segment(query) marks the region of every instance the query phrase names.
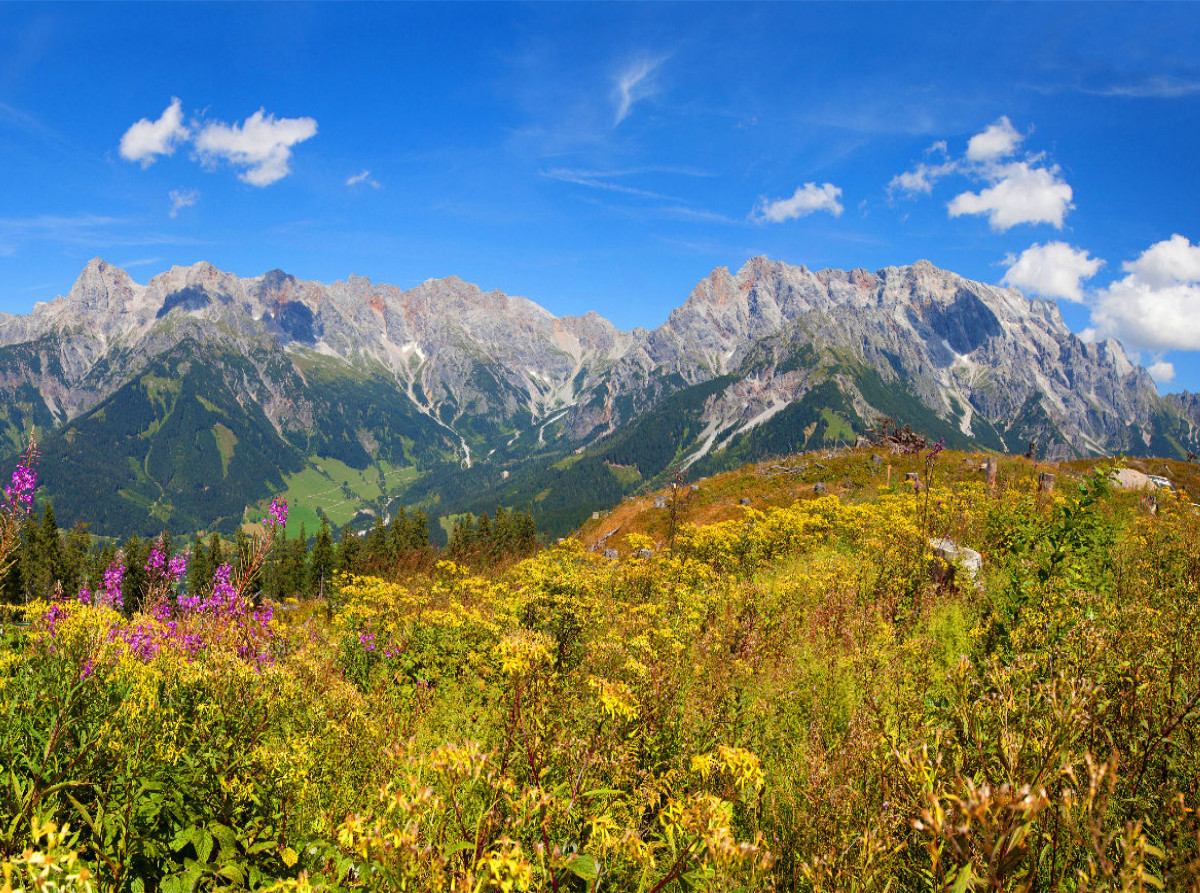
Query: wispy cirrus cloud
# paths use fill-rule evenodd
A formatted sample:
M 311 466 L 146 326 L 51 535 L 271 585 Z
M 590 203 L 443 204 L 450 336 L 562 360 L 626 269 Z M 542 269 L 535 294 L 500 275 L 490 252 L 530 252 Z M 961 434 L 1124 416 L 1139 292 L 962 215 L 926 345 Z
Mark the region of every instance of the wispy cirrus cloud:
M 1109 85 L 1101 87 L 1080 87 L 1081 92 L 1102 96 L 1139 99 L 1143 98 L 1160 99 L 1171 99 L 1192 96 L 1200 93 L 1200 80 L 1182 78 L 1171 76 L 1152 76 L 1140 81 Z
M 601 190 L 640 197 L 663 200 L 676 200 L 671 196 L 661 193 L 632 186 L 614 180 L 642 172 L 619 171 L 598 171 L 561 168 L 552 168 L 540 172 L 542 176 L 559 181 Z
M 149 257 L 120 262 L 116 264 L 119 268 L 127 270 L 133 268 L 156 265 L 163 263 L 163 258 L 159 257 Z
M 629 115 L 636 103 L 652 95 L 656 90 L 655 75 L 666 58 L 641 59 L 630 64 L 617 75 L 614 80 L 613 95 L 615 107 L 614 126 L 618 125 Z
M 197 245 L 206 243 L 196 239 L 141 228 L 142 222 L 129 218 L 82 213 L 71 215 L 42 215 L 0 218 L 0 256 L 16 256 L 29 243 L 48 242 L 82 248 L 93 253 L 97 247 L 134 247 L 156 245 Z
M 381 184 L 371 176 L 371 170 L 365 169 L 358 174 L 348 177 L 345 182 L 346 187 L 353 187 L 366 184 L 374 189 L 381 189 Z
M 200 192 L 196 189 L 174 189 L 169 192 L 169 197 L 171 204 L 169 215 L 172 218 L 176 218 L 180 210 L 187 207 L 194 206 L 198 201 L 200 197 Z

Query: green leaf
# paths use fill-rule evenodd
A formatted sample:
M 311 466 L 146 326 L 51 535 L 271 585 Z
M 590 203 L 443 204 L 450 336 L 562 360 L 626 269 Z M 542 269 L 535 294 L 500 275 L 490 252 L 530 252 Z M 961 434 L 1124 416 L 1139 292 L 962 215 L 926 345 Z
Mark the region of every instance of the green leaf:
M 183 847 L 192 841 L 193 835 L 196 830 L 194 826 L 189 826 L 180 830 L 173 838 L 170 845 L 171 850 L 177 852 L 183 849 Z
M 214 839 L 213 835 L 207 832 L 202 832 L 199 841 L 196 846 L 197 855 L 200 862 L 205 863 L 209 861 L 213 849 Z
M 448 846 L 444 851 L 446 857 L 450 857 L 462 851 L 476 848 L 475 844 L 469 841 L 461 840 Z
M 974 873 L 970 866 L 965 866 L 958 874 L 951 889 L 952 893 L 965 893 L 969 890 L 974 878 Z
M 593 856 L 585 854 L 577 854 L 566 865 L 567 869 L 578 877 L 587 882 L 596 880 L 599 876 L 599 867 L 597 861 Z
M 287 868 L 291 868 L 298 862 L 298 855 L 295 850 L 289 847 L 283 849 L 280 853 L 281 858 Z

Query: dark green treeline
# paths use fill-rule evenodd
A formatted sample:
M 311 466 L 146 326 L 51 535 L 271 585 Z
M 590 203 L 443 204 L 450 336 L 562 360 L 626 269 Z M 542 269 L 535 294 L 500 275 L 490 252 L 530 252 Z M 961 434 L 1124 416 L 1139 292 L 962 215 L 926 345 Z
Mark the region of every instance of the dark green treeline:
M 393 579 L 429 568 L 441 557 L 477 567 L 503 564 L 530 554 L 538 548 L 538 535 L 532 514 L 498 508 L 493 516 L 460 519 L 455 525 L 443 551 L 430 544 L 428 519 L 422 510 L 409 514 L 403 508 L 386 524 L 379 518 L 369 530 L 360 533 L 347 525 L 336 536 L 325 517 L 312 537 L 303 526 L 295 537 L 281 537 L 269 553 L 255 595 L 277 601 L 324 597 L 337 573 L 370 574 Z M 240 528 L 232 542 L 212 533 L 206 540 L 196 533 L 190 543 L 177 541 L 166 530 L 155 540 L 133 536 L 120 543 L 94 538 L 82 521 L 66 532 L 58 527 L 51 503 L 40 512 L 31 512 L 23 521 L 19 545 L 0 571 L 0 601 L 17 605 L 37 599 L 74 599 L 82 587 L 93 590 L 101 587 L 106 569 L 117 559 L 126 567 L 122 587 L 126 612 L 139 611 L 147 580 L 145 566 L 152 550 L 159 543 L 167 557 L 185 548 L 190 553 L 185 583 L 191 593 L 207 590 L 216 569 L 224 563 L 237 567 L 250 548 L 250 539 Z

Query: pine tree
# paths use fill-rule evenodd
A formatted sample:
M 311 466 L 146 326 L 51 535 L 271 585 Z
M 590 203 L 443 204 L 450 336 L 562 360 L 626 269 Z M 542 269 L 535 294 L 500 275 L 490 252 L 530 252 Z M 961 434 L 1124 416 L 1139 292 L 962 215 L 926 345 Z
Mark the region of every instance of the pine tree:
M 426 513 L 422 510 L 418 509 L 413 515 L 410 521 L 409 532 L 409 549 L 416 551 L 426 551 L 429 547 L 429 538 L 428 519 Z
M 35 547 L 40 553 L 37 563 L 38 575 L 35 579 L 35 588 L 39 598 L 50 598 L 54 596 L 57 585 L 61 584 L 64 573 L 63 547 L 52 504 L 48 502 L 36 534 Z
M 333 575 L 335 559 L 329 523 L 327 517 L 322 513 L 320 526 L 315 542 L 309 570 L 309 590 L 310 594 L 323 598 Z
M 141 609 L 144 597 L 148 587 L 148 581 L 145 565 L 152 545 L 151 541 L 144 541 L 135 534 L 129 537 L 122 548 L 124 555 L 125 572 L 122 584 L 123 602 L 126 613 L 132 613 Z
M 362 558 L 367 567 L 373 570 L 378 570 L 385 565 L 387 558 L 387 533 L 381 518 L 376 516 L 370 532 L 366 538 Z
M 224 552 L 219 534 L 215 532 L 209 538 L 207 549 L 207 563 L 214 574 L 218 567 L 226 562 Z M 211 573 L 209 576 L 211 581 Z
M 341 528 L 335 562 L 336 570 L 341 573 L 354 573 L 357 569 L 357 562 L 361 545 L 359 538 L 351 524 L 349 522 Z
M 402 504 L 388 526 L 388 544 L 387 548 L 389 563 L 393 563 L 408 553 L 409 549 L 408 541 L 409 533 L 408 527 L 409 521 L 405 508 Z
M 80 520 L 75 524 L 67 535 L 63 558 L 63 585 L 65 594 L 74 595 L 82 587 L 91 583 L 88 573 L 93 544 L 88 524 Z
M 214 569 L 210 562 L 199 533 L 197 532 L 193 538 L 190 553 L 188 572 L 188 589 L 190 594 L 194 595 L 204 591 L 211 582 Z

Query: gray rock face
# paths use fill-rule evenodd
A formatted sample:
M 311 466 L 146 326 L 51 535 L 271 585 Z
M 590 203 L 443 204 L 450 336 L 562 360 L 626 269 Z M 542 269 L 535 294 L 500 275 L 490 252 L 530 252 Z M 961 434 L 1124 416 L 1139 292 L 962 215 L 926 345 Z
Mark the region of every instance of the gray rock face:
M 863 419 L 885 414 L 844 371 L 849 367 L 869 368 L 886 384 L 900 386 L 968 437 L 988 436 L 1005 450 L 1024 449 L 1028 438 L 1040 440 L 1049 459 L 1149 446 L 1148 427 L 1163 404 L 1146 370 L 1133 364 L 1115 340 L 1086 345 L 1067 329 L 1054 303 L 1027 300 L 1016 291 L 970 281 L 921 261 L 908 267 L 889 267 L 878 272 L 805 269 L 755 257 L 735 275 L 724 269 L 714 270 L 646 341 L 645 356 L 654 368 L 692 383 L 731 373 L 738 377 L 705 411 L 707 449 L 718 449 L 731 438 L 761 424 L 833 374 Z M 832 360 L 823 372 L 820 364 L 787 364 L 786 359 L 804 345 Z M 616 389 L 638 377 L 620 367 L 613 378 Z M 639 352 L 624 363 L 645 362 Z
M 528 299 L 480 289 L 455 277 L 427 281 L 407 291 L 357 276 L 330 285 L 303 281 L 277 270 L 245 280 L 204 263 L 170 269 L 142 285 L 99 258 L 87 263 L 71 291 L 25 316 L 0 315 L 0 398 L 32 387 L 57 425 L 88 411 L 185 338 L 204 341 L 252 358 L 259 378 L 246 384 L 246 399 L 258 402 L 278 430 L 303 430 L 317 415 L 304 394 L 304 377 L 317 361 L 383 371 L 410 402 L 459 441 L 467 464 L 499 450 L 560 440 L 573 448 L 619 428 L 679 388 L 729 375 L 729 383 L 708 399 L 692 460 L 765 423 L 823 382 L 834 381 L 863 420 L 885 413 L 861 377 L 867 371 L 889 388 L 899 388 L 968 437 L 990 437 L 1007 450 L 1024 450 L 1026 438 L 1049 445 L 1042 455 L 1108 452 L 1148 446 L 1155 417 L 1167 412 L 1194 435 L 1200 431 L 1200 398 L 1187 394 L 1161 400 L 1145 370 L 1133 364 L 1115 341 L 1086 345 L 1068 331 L 1054 305 L 959 277 L 925 262 L 877 271 L 816 271 L 754 257 L 735 274 L 717 268 L 658 329 L 623 332 L 596 314 L 558 318 Z M 279 367 L 279 350 L 293 367 Z

